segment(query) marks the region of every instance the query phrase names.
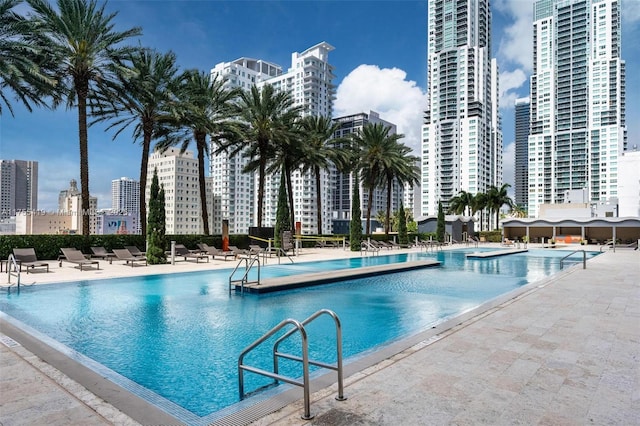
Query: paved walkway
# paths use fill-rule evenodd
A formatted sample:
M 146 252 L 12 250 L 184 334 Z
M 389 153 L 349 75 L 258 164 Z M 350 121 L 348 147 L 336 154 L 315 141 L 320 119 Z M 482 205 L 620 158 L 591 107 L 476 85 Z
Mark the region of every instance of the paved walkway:
M 608 424 L 625 425 L 640 424 L 640 251 L 617 250 L 589 260 L 586 271 L 575 267 L 557 279 L 462 323 L 348 378 L 345 390 L 348 401 L 335 401 L 335 386 L 312 394 L 311 412 L 317 416 L 311 421 L 301 421 L 302 401 L 294 403 L 257 421 L 256 425 L 291 425 L 536 424 Z M 3 335 L 6 330 L 0 332 L 0 371 L 0 425 L 136 425 L 135 421 L 29 352 L 19 343 Z M 130 272 L 147 273 L 152 269 L 132 268 L 113 264 L 98 273 L 80 273 L 83 278 L 105 278 Z M 341 250 L 323 249 L 305 261 L 346 255 Z M 171 267 L 181 270 L 232 266 L 199 264 Z M 59 281 L 49 273 L 46 281 Z

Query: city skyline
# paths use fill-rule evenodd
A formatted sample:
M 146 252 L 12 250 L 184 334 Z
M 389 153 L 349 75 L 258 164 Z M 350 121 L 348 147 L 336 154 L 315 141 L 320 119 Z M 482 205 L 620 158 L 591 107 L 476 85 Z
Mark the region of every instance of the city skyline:
M 418 149 L 423 112 L 426 107 L 427 1 L 377 2 L 316 2 L 137 1 L 129 2 L 111 1 L 107 7 L 108 11 L 118 11 L 115 21 L 117 30 L 141 25 L 143 33 L 139 43 L 163 51 L 171 49 L 176 53 L 182 69 L 195 67 L 208 71 L 220 62 L 231 61 L 243 56 L 259 58 L 288 67 L 291 53 L 324 41 L 334 46 L 330 61 L 335 67 L 337 93 L 333 117 L 375 110 L 382 119 L 396 123 L 399 131 L 407 136 L 402 142 Z M 72 179 L 79 179 L 77 128 L 77 111 L 60 109 L 56 111 L 37 110 L 31 115 L 15 103 L 16 117 L 6 113 L 0 118 L 0 157 L 4 159 L 34 160 L 40 162 L 39 209 L 56 209 L 58 192 Z M 493 55 L 497 58 L 500 72 L 501 108 L 504 151 L 504 181 L 513 185 L 514 99 L 528 95 L 532 63 L 532 0 L 506 1 L 492 1 L 493 27 Z M 106 133 L 97 125 L 89 131 L 89 163 L 91 195 L 99 198 L 98 208 L 107 208 L 110 204 L 111 180 L 124 176 L 138 180 L 141 148 L 131 140 L 129 131 L 112 141 L 113 133 Z M 640 63 L 640 47 L 631 41 L 640 39 L 640 2 L 622 1 L 622 58 L 627 64 L 627 93 L 631 94 L 640 89 L 637 70 Z M 628 95 L 627 108 L 629 149 L 640 139 L 640 124 L 631 119 L 640 111 L 636 98 Z

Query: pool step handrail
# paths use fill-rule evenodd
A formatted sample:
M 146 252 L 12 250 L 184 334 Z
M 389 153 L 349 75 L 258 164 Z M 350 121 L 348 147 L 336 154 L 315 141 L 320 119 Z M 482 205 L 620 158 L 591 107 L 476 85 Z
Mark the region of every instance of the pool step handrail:
M 240 260 L 230 275 L 229 280 L 229 294 L 235 289 L 238 284 L 240 284 L 241 290 L 241 294 L 244 295 L 244 286 L 250 284 L 260 284 L 260 263 L 259 254 L 249 256 L 244 256 L 240 258 Z M 253 281 L 248 281 L 248 276 L 253 267 L 257 266 L 257 279 Z M 240 279 L 232 279 L 240 267 L 244 262 L 244 273 Z
M 6 265 L 7 267 L 7 287 L 9 288 L 13 285 L 11 282 L 11 277 L 14 276 L 17 278 L 17 283 L 18 290 L 20 287 L 20 278 L 21 268 L 18 262 L 13 253 L 10 253 L 7 259 Z
M 584 250 L 575 250 L 565 256 L 560 260 L 560 269 L 563 269 L 563 263 L 565 259 L 576 253 L 582 252 L 583 258 L 583 269 L 586 269 L 586 251 Z
M 290 318 L 282 321 L 242 351 L 238 359 L 239 396 L 242 401 L 246 395 L 244 388 L 244 372 L 248 371 L 274 379 L 274 383 L 283 382 L 295 385 L 303 388 L 304 404 L 304 413 L 301 417 L 305 420 L 310 420 L 315 416 L 310 413 L 310 395 L 309 364 L 334 370 L 338 372 L 338 395 L 335 399 L 340 401 L 347 400 L 343 393 L 342 341 L 341 334 L 341 324 L 337 314 L 327 309 L 322 309 L 313 314 L 302 322 Z M 336 326 L 336 339 L 337 357 L 336 366 L 318 361 L 309 360 L 308 337 L 305 326 L 323 314 L 327 314 L 333 318 Z M 244 356 L 288 325 L 295 326 L 275 342 L 273 347 L 274 371 L 272 372 L 244 364 Z M 303 367 L 303 376 L 302 381 L 278 374 L 278 358 L 284 358 L 301 362 Z M 302 357 L 281 353 L 277 350 L 280 343 L 296 332 L 299 332 L 301 337 Z

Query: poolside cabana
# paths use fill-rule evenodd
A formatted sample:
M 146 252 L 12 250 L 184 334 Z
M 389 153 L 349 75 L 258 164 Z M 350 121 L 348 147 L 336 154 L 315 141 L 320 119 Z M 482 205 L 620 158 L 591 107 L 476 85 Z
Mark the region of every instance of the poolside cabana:
M 453 215 L 445 215 L 445 233 L 451 236 L 452 240 L 461 242 L 466 241 L 466 236 L 470 236 L 474 235 L 474 221 L 473 217 Z M 435 233 L 437 226 L 437 216 L 428 216 L 424 217 L 418 218 L 417 222 L 418 226 L 418 232 L 423 233 Z
M 574 219 L 559 219 L 509 218 L 502 221 L 505 238 L 522 241 L 526 236 L 530 242 L 535 243 L 555 239 L 563 242 L 578 243 L 583 240 L 593 244 L 602 244 L 609 240 L 614 240 L 626 244 L 632 243 L 640 240 L 640 217 L 597 217 L 596 218 Z

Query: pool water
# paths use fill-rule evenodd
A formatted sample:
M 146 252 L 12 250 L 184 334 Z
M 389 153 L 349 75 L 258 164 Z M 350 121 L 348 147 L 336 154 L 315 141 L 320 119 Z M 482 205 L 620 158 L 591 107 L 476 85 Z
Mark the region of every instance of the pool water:
M 434 259 L 443 262 L 441 267 L 422 269 L 262 295 L 230 295 L 228 289 L 229 270 L 161 275 L 36 286 L 0 296 L 1 311 L 106 367 L 108 378 L 121 383 L 133 382 L 176 405 L 170 412 L 180 417 L 204 417 L 238 402 L 237 357 L 243 349 L 285 318 L 304 319 L 323 307 L 335 311 L 342 321 L 343 351 L 345 359 L 417 333 L 525 284 L 538 281 L 559 271 L 559 259 L 568 252 L 534 250 L 524 253 L 485 259 L 467 259 L 464 254 L 482 249 L 464 249 L 427 253 L 401 254 L 320 262 L 273 265 L 262 267 L 262 278 L 413 260 Z M 330 317 L 321 317 L 308 327 L 310 358 L 331 363 L 335 362 L 335 327 Z M 271 370 L 271 344 L 264 344 L 244 359 L 247 364 Z M 269 383 L 269 379 L 249 373 L 245 377 L 245 389 L 249 391 Z M 280 373 L 297 377 L 301 375 L 299 363 L 283 362 Z M 293 337 L 283 347 L 284 351 L 299 354 L 299 338 Z M 582 259 L 577 255 L 570 260 L 578 262 Z

